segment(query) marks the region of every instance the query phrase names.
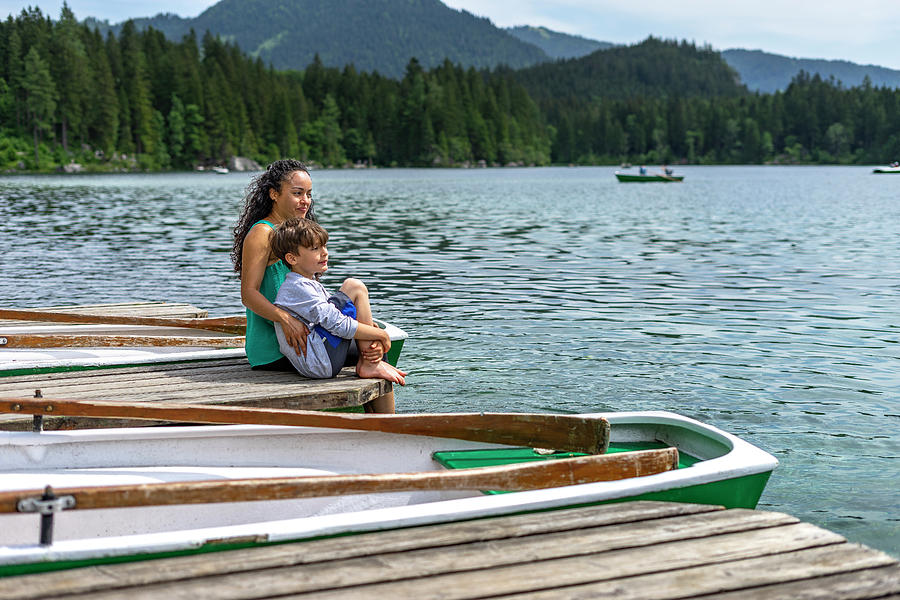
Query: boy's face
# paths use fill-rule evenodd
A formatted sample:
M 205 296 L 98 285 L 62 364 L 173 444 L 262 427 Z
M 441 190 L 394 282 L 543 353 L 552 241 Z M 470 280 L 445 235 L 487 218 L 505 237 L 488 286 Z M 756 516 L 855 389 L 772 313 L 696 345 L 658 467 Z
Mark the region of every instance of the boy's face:
M 328 267 L 328 253 L 326 245 L 318 245 L 311 248 L 301 246 L 297 248 L 296 253 L 287 253 L 285 257 L 293 272 L 297 273 L 307 278 L 313 279 L 316 273 L 323 273 L 327 271 Z

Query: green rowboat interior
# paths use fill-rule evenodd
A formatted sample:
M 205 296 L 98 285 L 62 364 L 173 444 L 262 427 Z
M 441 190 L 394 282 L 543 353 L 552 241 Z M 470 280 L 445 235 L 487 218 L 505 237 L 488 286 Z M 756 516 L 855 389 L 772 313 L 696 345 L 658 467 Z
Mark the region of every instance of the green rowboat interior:
M 451 438 L 329 428 L 246 425 L 194 426 L 39 432 L 0 432 L 0 499 L 0 574 L 9 575 L 44 570 L 348 534 L 517 513 L 554 510 L 573 506 L 640 499 L 655 499 L 754 508 L 777 461 L 770 454 L 725 431 L 667 411 L 577 415 L 592 423 L 609 423 L 609 458 L 636 456 L 639 449 L 676 448 L 679 468 L 578 484 L 552 483 L 553 487 L 508 493 L 484 493 L 505 489 L 500 478 L 479 481 L 461 489 L 444 483 L 450 477 L 482 472 L 466 467 L 535 461 L 564 464 L 566 459 L 521 447 Z M 342 488 L 324 497 L 264 499 L 248 498 L 212 505 L 208 503 L 96 508 L 89 510 L 59 506 L 53 517 L 52 544 L 39 544 L 40 514 L 16 510 L 35 508 L 48 484 L 63 497 L 66 488 L 89 488 L 95 498 L 117 485 L 223 483 L 251 478 L 313 478 L 328 475 L 348 475 L 365 480 L 374 474 L 382 478 L 400 474 L 437 478 L 427 489 L 398 489 L 384 493 L 360 493 L 356 487 Z M 399 415 L 414 423 L 429 415 Z M 367 419 L 362 415 L 347 415 L 340 418 Z

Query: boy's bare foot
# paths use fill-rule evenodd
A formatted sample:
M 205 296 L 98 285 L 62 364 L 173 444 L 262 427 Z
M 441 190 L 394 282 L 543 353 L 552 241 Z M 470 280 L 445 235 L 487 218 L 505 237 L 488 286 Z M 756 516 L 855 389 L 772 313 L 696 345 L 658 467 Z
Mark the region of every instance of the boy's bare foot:
M 404 371 L 403 371 L 387 362 L 384 362 L 385 366 L 389 369 L 391 369 L 398 373 L 400 376 L 405 377 L 408 373 Z
M 358 361 L 356 368 L 356 373 L 361 378 L 378 378 L 402 385 L 406 385 L 404 377 L 405 373 L 402 376 L 400 371 L 383 361 L 375 364 L 365 361 Z

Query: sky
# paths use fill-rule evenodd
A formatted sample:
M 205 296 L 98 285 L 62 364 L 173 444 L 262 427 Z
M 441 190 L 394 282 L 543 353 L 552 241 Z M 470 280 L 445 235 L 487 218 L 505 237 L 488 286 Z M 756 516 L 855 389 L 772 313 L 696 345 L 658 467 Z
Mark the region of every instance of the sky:
M 488 18 L 497 26 L 533 25 L 597 40 L 621 44 L 637 43 L 650 35 L 667 39 L 688 40 L 722 50 L 733 48 L 756 49 L 792 57 L 848 60 L 860 64 L 873 64 L 900 70 L 900 10 L 895 2 L 888 0 L 758 0 L 752 2 L 728 0 L 643 0 L 639 2 L 618 0 L 443 0 L 446 5 Z M 161 12 L 171 12 L 184 17 L 195 17 L 218 0 L 67 0 L 77 19 L 92 17 L 117 23 L 129 18 L 152 16 Z M 35 6 L 55 20 L 59 17 L 62 0 L 42 0 L 23 2 L 0 0 L 0 18 L 19 13 L 25 6 Z

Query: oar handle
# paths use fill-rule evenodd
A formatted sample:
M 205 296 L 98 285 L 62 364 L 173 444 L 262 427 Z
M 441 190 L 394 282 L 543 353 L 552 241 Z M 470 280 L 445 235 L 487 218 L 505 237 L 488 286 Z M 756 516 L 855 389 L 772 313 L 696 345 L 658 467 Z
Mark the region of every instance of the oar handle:
M 373 431 L 461 439 L 472 441 L 600 454 L 606 451 L 609 441 L 609 422 L 602 418 L 572 415 L 517 413 L 466 413 L 383 415 L 292 410 L 282 409 L 139 402 L 104 402 L 88 400 L 67 400 L 44 398 L 0 398 L 0 412 L 64 416 L 158 420 L 175 422 L 304 426 Z

